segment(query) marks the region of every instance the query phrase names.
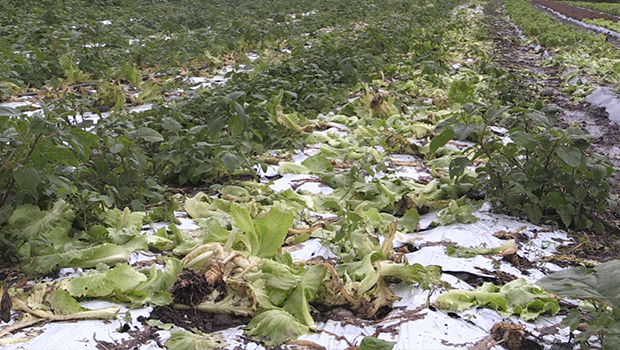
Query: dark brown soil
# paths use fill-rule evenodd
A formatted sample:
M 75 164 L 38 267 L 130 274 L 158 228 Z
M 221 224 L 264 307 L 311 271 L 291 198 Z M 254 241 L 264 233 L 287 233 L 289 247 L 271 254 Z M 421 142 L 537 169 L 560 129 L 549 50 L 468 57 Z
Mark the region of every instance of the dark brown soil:
M 611 15 L 598 12 L 587 9 L 581 8 L 576 7 L 568 4 L 556 2 L 551 0 L 534 0 L 534 2 L 556 11 L 568 17 L 573 18 L 578 20 L 589 19 L 603 19 L 615 22 L 619 22 L 618 18 Z
M 246 324 L 251 320 L 251 317 L 239 317 L 226 314 L 222 314 L 202 312 L 195 310 L 180 310 L 167 306 L 155 307 L 148 318 L 159 320 L 164 323 L 171 323 L 179 327 L 186 329 L 190 331 L 195 328 L 203 332 L 212 332 L 230 328 Z M 142 317 L 138 320 L 145 323 L 146 319 Z
M 585 131 L 595 136 L 590 150 L 607 156 L 614 167 L 620 167 L 620 159 L 616 158 L 620 141 L 620 131 L 617 125 L 611 122 L 608 115 L 605 111 L 586 102 L 574 103 L 570 101 L 570 96 L 562 93 L 561 86 L 562 80 L 559 75 L 563 72 L 562 67 L 541 67 L 542 55 L 534 52 L 528 47 L 520 45 L 517 39 L 518 35 L 516 28 L 506 20 L 500 8 L 500 2 L 496 0 L 489 3 L 485 10 L 487 17 L 489 30 L 493 37 L 495 60 L 508 71 L 518 76 L 529 71 L 531 78 L 526 79 L 521 87 L 539 94 L 546 99 L 547 105 L 555 105 L 563 110 L 557 114 L 562 126 L 567 126 L 569 122 L 578 122 Z M 596 234 L 592 232 L 569 232 L 576 242 L 587 242 L 580 245 L 576 243 L 568 248 L 569 253 L 581 258 L 604 262 L 620 256 L 620 245 L 618 238 L 620 234 L 620 218 L 617 213 L 609 213 L 600 219 L 607 223 L 606 230 L 603 234 Z M 611 193 L 620 196 L 620 172 L 616 172 L 608 181 L 611 187 Z M 550 1 L 536 0 L 541 3 Z

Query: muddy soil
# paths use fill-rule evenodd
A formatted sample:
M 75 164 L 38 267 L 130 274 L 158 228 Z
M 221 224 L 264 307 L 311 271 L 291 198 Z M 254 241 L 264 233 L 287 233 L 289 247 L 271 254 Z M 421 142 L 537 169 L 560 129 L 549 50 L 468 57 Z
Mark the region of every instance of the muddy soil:
M 570 96 L 563 93 L 561 88 L 562 80 L 560 76 L 564 70 L 561 66 L 543 67 L 541 63 L 543 54 L 535 52 L 532 48 L 520 45 L 518 30 L 512 23 L 508 22 L 503 12 L 500 0 L 493 0 L 485 9 L 489 31 L 493 37 L 495 61 L 513 74 L 520 76 L 525 72 L 529 72 L 528 77 L 519 86 L 546 99 L 548 105 L 556 105 L 562 109 L 558 116 L 562 126 L 567 126 L 571 122 L 577 122 L 587 132 L 595 136 L 591 146 L 591 150 L 607 156 L 614 167 L 620 168 L 620 158 L 615 157 L 620 151 L 620 131 L 617 125 L 610 121 L 608 115 L 604 109 L 594 106 L 587 102 L 574 103 L 570 101 Z M 569 253 L 580 258 L 603 262 L 620 257 L 620 216 L 616 213 L 609 212 L 600 219 L 608 223 L 605 234 L 598 234 L 587 232 L 569 232 L 576 242 L 582 242 L 566 248 Z M 618 170 L 609 180 L 611 191 L 615 196 L 620 196 L 620 174 Z
M 614 16 L 607 14 L 594 11 L 588 9 L 580 8 L 570 5 L 563 3 L 556 2 L 551 0 L 534 0 L 534 2 L 556 11 L 568 17 L 576 19 L 581 21 L 585 19 L 603 19 L 608 20 L 614 22 L 618 22 L 620 19 Z

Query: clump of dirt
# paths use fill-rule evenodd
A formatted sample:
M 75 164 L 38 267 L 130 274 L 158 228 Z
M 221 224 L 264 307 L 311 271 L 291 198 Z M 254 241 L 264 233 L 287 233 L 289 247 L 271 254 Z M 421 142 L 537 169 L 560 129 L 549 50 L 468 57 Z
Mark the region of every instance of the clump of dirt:
M 211 284 L 205 276 L 198 273 L 192 269 L 184 269 L 178 276 L 177 280 L 169 290 L 173 297 L 174 303 L 195 306 L 199 304 L 216 289 L 221 292 L 218 296 L 218 301 L 222 299 L 226 296 L 226 292 L 225 283 L 221 283 Z
M 251 320 L 251 317 L 241 317 L 225 314 L 211 313 L 194 310 L 180 310 L 167 306 L 155 307 L 148 318 L 158 320 L 164 323 L 171 323 L 179 327 L 186 329 L 190 331 L 195 328 L 203 332 L 212 332 L 230 328 L 246 324 Z M 148 319 L 141 316 L 138 320 L 143 323 Z

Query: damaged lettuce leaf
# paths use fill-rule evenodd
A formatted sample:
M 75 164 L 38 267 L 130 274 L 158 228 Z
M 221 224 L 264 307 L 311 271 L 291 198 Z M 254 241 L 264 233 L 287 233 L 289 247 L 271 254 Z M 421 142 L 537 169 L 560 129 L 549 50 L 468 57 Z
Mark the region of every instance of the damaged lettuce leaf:
M 106 298 L 124 294 L 132 289 L 142 282 L 146 281 L 147 277 L 143 274 L 137 271 L 127 264 L 120 264 L 111 269 L 102 266 L 98 269 L 84 274 L 78 277 L 70 279 L 65 279 L 58 282 L 58 287 L 69 292 L 72 296 L 80 298 Z
M 254 219 L 246 208 L 233 204 L 231 208 L 231 213 L 235 221 L 236 226 L 241 230 L 242 234 L 238 238 L 246 247 L 252 255 L 260 257 L 269 257 L 275 255 L 279 250 L 284 242 L 288 231 L 292 224 L 294 219 L 293 215 L 284 212 L 275 207 L 271 209 L 269 213 L 265 215 L 260 215 Z
M 310 313 L 310 307 L 309 302 L 313 300 L 323 282 L 326 272 L 325 268 L 320 265 L 314 265 L 305 270 L 299 283 L 284 303 L 283 308 L 287 311 L 303 324 L 312 330 L 316 330 L 316 325 Z
M 252 289 L 246 282 L 230 279 L 226 282 L 227 292 L 226 297 L 222 300 L 216 302 L 209 300 L 203 302 L 193 307 L 181 304 L 175 304 L 175 308 L 186 310 L 192 309 L 212 313 L 216 313 L 233 314 L 241 316 L 252 316 L 255 312 L 257 308 L 257 298 L 254 294 Z
M 136 307 L 147 304 L 158 305 L 169 305 L 172 301 L 172 296 L 166 290 L 175 283 L 178 274 L 182 269 L 181 261 L 173 258 L 168 258 L 164 270 L 158 270 L 156 266 L 152 266 L 148 277 L 142 273 L 137 271 L 127 264 L 121 264 L 111 269 L 102 266 L 97 270 L 85 273 L 78 277 L 57 282 L 59 288 L 67 291 L 70 295 L 80 298 L 113 298 L 117 300 L 130 303 L 130 307 Z
M 457 246 L 450 246 L 446 248 L 447 255 L 452 257 L 467 258 L 473 257 L 479 255 L 498 254 L 507 249 L 514 248 L 516 243 L 515 240 L 508 240 L 503 244 L 499 246 L 494 248 L 480 247 L 470 247 L 472 248 Z
M 41 255 L 36 257 L 30 261 L 21 265 L 21 271 L 28 276 L 46 274 L 57 268 L 73 267 L 90 268 L 95 267 L 99 264 L 115 265 L 129 260 L 131 253 L 128 249 L 114 244 L 103 244 L 93 247 L 79 250 L 75 250 L 57 254 Z
M 17 253 L 20 260 L 25 260 L 30 257 L 59 253 L 87 247 L 88 243 L 70 236 L 73 222 L 75 218 L 75 214 L 70 205 L 62 200 L 57 200 L 50 210 L 41 211 L 38 207 L 31 204 L 25 204 L 17 207 L 9 217 L 7 230 L 14 230 L 20 232 L 19 238 L 25 242 Z
M 26 292 L 21 289 L 13 291 L 11 299 L 13 310 L 22 312 L 24 316 L 17 322 L 9 326 L 3 327 L 0 331 L 0 339 L 15 332 L 42 322 L 65 321 L 93 319 L 101 319 L 105 320 L 115 318 L 120 309 L 120 306 L 114 306 L 91 310 L 83 307 L 71 296 L 67 292 L 57 289 L 53 284 L 37 283 L 31 290 Z
M 246 328 L 246 334 L 256 337 L 267 345 L 274 346 L 279 345 L 287 341 L 298 338 L 301 334 L 306 334 L 310 332 L 309 327 L 301 323 L 292 315 L 284 310 L 276 309 L 265 311 L 252 319 Z
M 217 334 L 206 334 L 198 330 L 194 329 L 192 333 L 184 331 L 176 331 L 174 330 L 170 332 L 170 337 L 165 344 L 166 348 L 170 350 L 207 350 L 224 348 L 228 345 L 221 336 Z
M 167 258 L 165 266 L 163 270 L 158 269 L 156 265 L 152 265 L 147 279 L 141 282 L 124 295 L 131 301 L 130 306 L 135 307 L 146 304 L 162 306 L 172 303 L 173 299 L 171 295 L 167 290 L 174 284 L 177 279 L 177 275 L 182 271 L 182 264 L 180 260 L 173 258 Z
M 121 211 L 116 208 L 108 210 L 101 214 L 101 218 L 109 227 L 107 228 L 109 239 L 114 243 L 120 245 L 127 243 L 140 233 L 143 224 L 143 220 L 146 215 L 144 212 L 131 212 L 128 207 Z
M 479 306 L 494 309 L 502 316 L 507 317 L 514 314 L 526 321 L 531 321 L 535 319 L 543 313 L 548 312 L 554 315 L 561 309 L 557 300 L 552 297 L 542 289 L 522 279 L 518 279 L 502 286 L 497 286 L 489 282 L 486 282 L 474 291 L 452 290 L 442 293 L 435 302 L 435 306 L 442 309 L 459 312 L 474 307 Z
M 380 308 L 386 306 L 390 307 L 398 299 L 389 288 L 387 284 L 387 278 L 394 278 L 409 283 L 419 282 L 423 288 L 429 288 L 431 283 L 438 283 L 441 275 L 441 269 L 437 266 L 424 267 L 418 264 L 410 265 L 394 262 L 390 260 L 385 260 L 381 254 L 376 253 L 366 256 L 360 261 L 338 265 L 332 273 L 331 284 L 327 292 L 323 291 L 321 295 L 322 301 L 327 304 L 345 306 L 352 309 L 368 318 L 372 318 Z M 337 291 L 340 295 L 333 295 Z

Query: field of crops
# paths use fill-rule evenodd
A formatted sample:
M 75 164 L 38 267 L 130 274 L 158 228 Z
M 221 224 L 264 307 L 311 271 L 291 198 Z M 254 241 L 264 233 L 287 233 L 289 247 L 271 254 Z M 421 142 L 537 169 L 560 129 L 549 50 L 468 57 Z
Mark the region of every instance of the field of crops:
M 607 36 L 566 24 L 545 12 L 550 4 L 520 0 L 327 0 L 209 1 L 197 0 L 95 1 L 0 1 L 0 205 L 0 345 L 10 349 L 161 349 L 497 349 L 620 348 L 620 280 L 615 272 L 620 266 L 620 205 L 620 131 L 616 87 L 620 80 L 620 50 Z

